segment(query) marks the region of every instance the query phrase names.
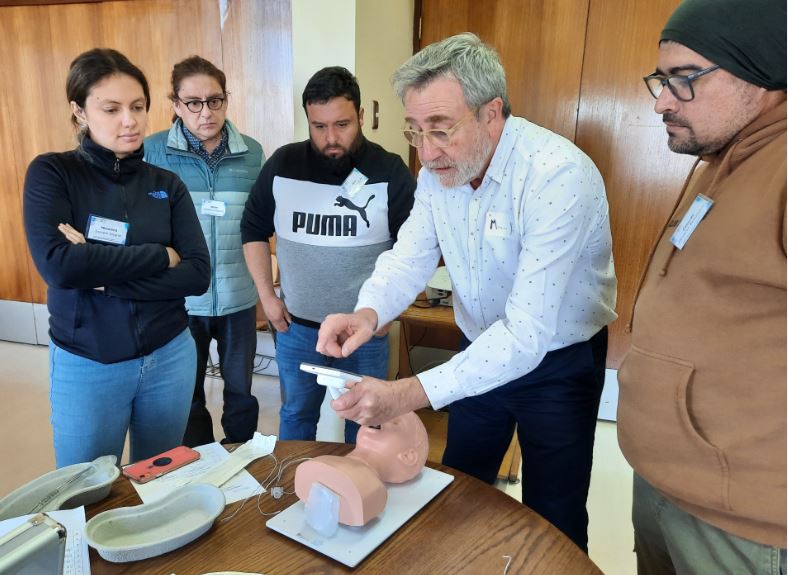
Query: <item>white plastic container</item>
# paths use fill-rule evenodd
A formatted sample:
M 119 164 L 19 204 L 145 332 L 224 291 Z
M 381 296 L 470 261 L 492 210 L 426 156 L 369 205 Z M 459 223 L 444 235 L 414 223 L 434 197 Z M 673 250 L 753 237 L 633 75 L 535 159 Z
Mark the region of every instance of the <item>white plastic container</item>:
M 71 465 L 50 472 L 31 481 L 15 490 L 0 500 L 0 520 L 16 517 L 33 513 L 50 511 L 60 509 L 69 509 L 98 502 L 108 496 L 113 482 L 121 474 L 119 469 L 115 464 L 117 458 L 113 455 L 107 455 L 90 462 Z
M 104 560 L 117 563 L 142 560 L 166 553 L 187 544 L 208 531 L 225 506 L 225 496 L 219 488 L 206 484 L 189 484 L 162 498 L 150 503 L 137 506 L 114 509 L 98 514 L 87 522 L 85 532 L 87 543 L 97 551 Z

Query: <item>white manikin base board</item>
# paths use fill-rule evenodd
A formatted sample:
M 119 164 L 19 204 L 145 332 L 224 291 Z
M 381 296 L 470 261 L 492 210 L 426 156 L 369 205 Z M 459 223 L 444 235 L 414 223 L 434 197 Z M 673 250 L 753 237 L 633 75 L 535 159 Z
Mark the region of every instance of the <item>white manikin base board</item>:
M 266 526 L 350 567 L 354 567 L 402 526 L 432 499 L 453 481 L 454 477 L 445 473 L 425 467 L 417 478 L 404 484 L 387 484 L 388 499 L 383 513 L 362 527 L 339 525 L 338 531 L 331 538 L 325 538 L 305 523 L 304 503 L 299 501 L 268 521 Z

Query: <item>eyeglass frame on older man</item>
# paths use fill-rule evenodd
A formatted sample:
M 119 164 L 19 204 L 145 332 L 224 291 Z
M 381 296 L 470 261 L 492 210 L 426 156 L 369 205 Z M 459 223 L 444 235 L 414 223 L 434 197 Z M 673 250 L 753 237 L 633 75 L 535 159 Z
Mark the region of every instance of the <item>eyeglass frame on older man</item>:
M 709 67 L 699 70 L 688 75 L 675 74 L 665 75 L 655 73 L 642 77 L 651 95 L 657 100 L 666 86 L 677 100 L 684 102 L 692 101 L 695 97 L 695 93 L 693 87 L 693 81 L 720 68 L 721 67 L 716 64 Z M 679 89 L 672 82 L 679 82 L 682 87 L 685 86 L 689 91 L 689 98 L 682 97 L 678 92 Z M 656 80 L 660 83 L 652 85 L 654 80 Z
M 193 99 L 186 101 L 179 97 L 175 98 L 181 103 L 184 104 L 189 111 L 196 114 L 202 112 L 203 108 L 207 104 L 209 110 L 215 111 L 221 109 L 226 101 L 229 94 L 227 91 L 223 96 L 217 96 L 209 98 L 205 100 Z M 195 109 L 192 108 L 192 104 L 199 104 L 199 108 Z M 214 107 L 211 102 L 219 101 L 220 103 Z
M 434 146 L 440 148 L 445 148 L 451 146 L 451 140 L 454 133 L 469 119 L 478 112 L 475 110 L 471 110 L 449 129 L 440 129 L 440 128 L 424 130 L 413 130 L 406 125 L 402 130 L 405 138 L 408 144 L 416 148 L 423 147 L 425 138 Z M 439 134 L 445 134 L 446 139 L 446 143 L 439 143 L 433 140 L 433 136 Z M 420 138 L 420 144 L 414 143 L 416 138 Z

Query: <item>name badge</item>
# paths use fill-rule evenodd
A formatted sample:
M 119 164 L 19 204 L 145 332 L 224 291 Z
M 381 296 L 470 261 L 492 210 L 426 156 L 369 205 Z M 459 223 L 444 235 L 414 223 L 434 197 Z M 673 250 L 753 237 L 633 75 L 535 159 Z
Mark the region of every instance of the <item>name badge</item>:
M 346 196 L 352 199 L 364 186 L 368 180 L 368 177 L 361 173 L 358 169 L 354 168 L 342 184 L 342 188 Z
M 491 237 L 509 237 L 512 233 L 511 219 L 509 214 L 501 212 L 487 212 L 486 217 L 484 235 Z
M 201 215 L 218 216 L 220 217 L 225 215 L 226 209 L 226 205 L 224 201 L 214 200 L 203 200 L 201 207 Z
M 681 251 L 701 221 L 711 208 L 714 202 L 709 198 L 702 194 L 698 194 L 680 222 L 671 237 L 671 243 Z
M 118 221 L 94 215 L 89 215 L 86 237 L 92 240 L 119 245 L 125 245 L 129 224 L 126 222 Z

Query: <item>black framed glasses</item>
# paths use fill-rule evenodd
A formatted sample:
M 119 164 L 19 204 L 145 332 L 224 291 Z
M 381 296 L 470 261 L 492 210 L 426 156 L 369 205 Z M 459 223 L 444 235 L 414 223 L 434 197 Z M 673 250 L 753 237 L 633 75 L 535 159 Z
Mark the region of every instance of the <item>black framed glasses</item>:
M 695 96 L 692 83 L 697 79 L 718 69 L 720 65 L 714 65 L 687 75 L 672 74 L 666 76 L 655 73 L 642 77 L 650 93 L 656 100 L 659 96 L 666 85 L 674 97 L 679 100 L 685 102 L 692 101 Z
M 191 100 L 185 101 L 179 98 L 176 99 L 185 105 L 188 110 L 193 113 L 200 113 L 206 104 L 210 110 L 218 110 L 222 108 L 226 100 L 226 96 L 230 94 L 226 92 L 225 96 L 219 97 L 212 97 L 205 100 Z
M 454 133 L 469 119 L 477 112 L 471 110 L 453 126 L 447 129 L 414 130 L 407 126 L 403 128 L 403 133 L 406 139 L 411 146 L 418 148 L 423 147 L 425 137 L 434 147 L 444 148 L 451 145 L 451 139 Z

